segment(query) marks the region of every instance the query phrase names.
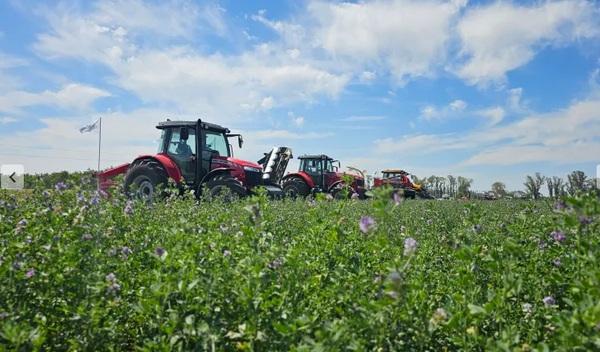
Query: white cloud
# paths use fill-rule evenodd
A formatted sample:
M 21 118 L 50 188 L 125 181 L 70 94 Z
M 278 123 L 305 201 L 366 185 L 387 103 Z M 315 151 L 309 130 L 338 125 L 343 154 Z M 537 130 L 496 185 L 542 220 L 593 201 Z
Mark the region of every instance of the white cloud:
M 333 135 L 332 133 L 310 132 L 301 132 L 303 133 L 288 131 L 290 130 L 264 130 L 260 131 L 251 131 L 245 132 L 246 136 L 253 140 L 292 140 L 315 139 L 319 139 L 329 137 Z
M 500 126 L 489 125 L 482 129 L 464 133 L 404 135 L 398 138 L 388 138 L 375 140 L 375 152 L 382 154 L 399 154 L 411 152 L 432 153 L 459 150 L 475 152 L 462 165 L 479 165 L 483 164 L 508 165 L 538 161 L 565 164 L 580 162 L 597 162 L 600 151 L 600 99 L 593 98 L 576 102 L 566 108 L 555 112 L 543 114 L 533 114 L 511 123 Z
M 459 2 L 446 3 L 438 1 L 381 0 L 379 1 L 352 3 L 346 2 L 333 4 L 317 1 L 309 2 L 308 11 L 312 21 L 316 22 L 311 37 L 315 45 L 322 48 L 337 61 L 343 60 L 346 65 L 359 67 L 370 64 L 384 65 L 399 82 L 414 77 L 431 75 L 433 69 L 445 60 L 446 46 L 450 36 L 450 26 L 453 18 L 462 6 Z
M 477 111 L 478 115 L 483 117 L 488 120 L 488 125 L 492 126 L 497 124 L 501 122 L 504 118 L 506 113 L 504 109 L 499 106 L 495 106 L 497 107 L 493 107 Z
M 360 74 L 359 80 L 363 83 L 367 83 L 371 82 L 376 79 L 377 76 L 375 72 L 371 71 L 364 71 Z
M 357 116 L 351 116 L 344 118 L 340 119 L 340 121 L 349 122 L 367 122 L 380 121 L 386 119 L 386 116 L 378 115 L 359 115 Z
M 467 107 L 467 103 L 465 101 L 458 99 L 453 101 L 449 104 L 449 108 L 452 110 L 457 111 L 461 111 L 463 110 Z
M 467 61 L 455 71 L 460 77 L 472 84 L 484 85 L 493 82 L 503 82 L 507 72 L 522 66 L 530 61 L 538 51 L 547 46 L 571 42 L 584 38 L 592 38 L 600 36 L 600 11 L 593 2 L 581 0 L 572 1 L 554 1 L 540 2 L 530 6 L 523 6 L 507 2 L 495 2 L 487 6 L 473 7 L 461 18 L 457 28 L 461 43 L 461 53 Z
M 18 121 L 18 120 L 12 117 L 6 116 L 2 117 L 0 117 L 0 124 L 8 124 L 13 123 Z
M 110 93 L 94 87 L 73 83 L 65 86 L 57 91 L 51 91 L 47 90 L 39 93 L 34 93 L 23 91 L 12 91 L 0 96 L 0 111 L 14 113 L 18 113 L 21 108 L 43 105 L 46 106 L 54 106 L 66 109 L 77 109 L 81 110 L 88 109 L 93 102 L 100 98 L 110 96 Z
M 457 99 L 449 103 L 449 104 L 440 108 L 433 105 L 428 105 L 421 108 L 420 113 L 420 119 L 427 121 L 442 120 L 451 117 L 456 117 L 460 113 L 466 109 L 468 105 L 464 100 Z
M 158 49 L 152 41 L 146 40 L 140 41 L 132 32 L 172 29 L 170 34 L 183 36 L 193 31 L 194 21 L 203 12 L 186 2 L 167 3 L 167 8 L 135 2 L 131 6 L 146 6 L 129 24 L 115 8 L 117 3 L 111 2 L 106 5 L 98 5 L 89 13 L 75 15 L 62 13 L 50 17 L 51 32 L 39 36 L 34 48 L 41 54 L 51 58 L 78 58 L 103 64 L 111 70 L 115 76 L 110 82 L 131 92 L 145 102 L 170 107 L 179 112 L 193 112 L 206 116 L 216 116 L 229 121 L 261 111 L 300 101 L 311 102 L 322 96 L 335 99 L 350 80 L 350 75 L 332 73 L 306 61 L 290 62 L 290 56 L 297 56 L 300 52 L 283 53 L 279 47 L 264 43 L 258 45 L 252 50 L 233 55 L 205 54 L 186 46 L 163 46 Z M 165 26 L 156 24 L 163 16 L 167 18 Z M 222 13 L 223 9 L 216 9 L 209 13 Z
M 293 124 L 298 127 L 302 127 L 304 124 L 305 120 L 303 116 L 296 116 L 298 117 L 293 117 L 292 120 Z

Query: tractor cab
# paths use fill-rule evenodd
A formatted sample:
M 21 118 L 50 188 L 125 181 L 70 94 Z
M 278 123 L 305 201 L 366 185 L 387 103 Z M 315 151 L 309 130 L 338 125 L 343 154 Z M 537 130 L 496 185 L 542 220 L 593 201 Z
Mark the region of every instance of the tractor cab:
M 315 186 L 316 187 L 322 190 L 327 189 L 329 184 L 340 179 L 339 175 L 337 173 L 340 167 L 340 161 L 334 160 L 326 155 L 306 155 L 299 157 L 300 162 L 299 171 L 306 173 L 312 180 Z
M 191 185 L 195 184 L 217 166 L 227 163 L 232 154 L 232 148 L 227 138 L 234 136 L 238 138 L 238 142 L 240 149 L 243 142 L 241 135 L 231 135 L 230 130 L 219 125 L 197 121 L 166 121 L 158 124 L 157 128 L 163 131 L 159 143 L 158 153 L 167 155 L 177 165 L 186 184 Z M 260 171 L 260 166 L 253 164 L 252 166 Z

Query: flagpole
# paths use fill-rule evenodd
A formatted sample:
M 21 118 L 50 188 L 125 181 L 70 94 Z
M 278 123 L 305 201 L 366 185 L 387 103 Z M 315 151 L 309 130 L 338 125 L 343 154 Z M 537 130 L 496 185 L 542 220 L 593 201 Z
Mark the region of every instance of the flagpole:
M 99 120 L 99 131 L 98 150 L 98 160 L 97 169 L 98 173 L 100 173 L 100 169 L 101 151 L 101 143 L 102 125 L 102 117 L 100 117 Z

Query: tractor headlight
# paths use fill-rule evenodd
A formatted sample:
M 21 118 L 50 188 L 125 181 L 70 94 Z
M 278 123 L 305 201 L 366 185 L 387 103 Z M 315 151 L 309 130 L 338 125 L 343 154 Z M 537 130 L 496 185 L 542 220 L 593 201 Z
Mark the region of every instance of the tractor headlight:
M 252 167 L 248 166 L 244 166 L 243 168 L 245 171 L 254 172 L 260 172 L 263 171 L 259 168 Z

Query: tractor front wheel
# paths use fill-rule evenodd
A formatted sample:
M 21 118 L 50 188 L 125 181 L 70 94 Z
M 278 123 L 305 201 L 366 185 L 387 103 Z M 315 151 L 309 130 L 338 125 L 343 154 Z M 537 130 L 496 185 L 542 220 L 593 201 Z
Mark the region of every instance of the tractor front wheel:
M 351 198 L 351 197 L 354 192 L 352 188 L 348 186 L 342 185 L 338 185 L 340 186 L 337 186 L 331 190 L 331 195 L 332 195 L 334 199 L 342 200 L 343 199 L 347 199 Z
M 209 199 L 213 199 L 221 197 L 226 201 L 232 201 L 240 198 L 246 195 L 246 191 L 244 187 L 239 182 L 229 175 L 218 175 L 208 181 L 205 186 L 206 191 Z
M 146 201 L 152 201 L 156 194 L 158 188 L 167 186 L 168 176 L 160 163 L 154 160 L 147 159 L 137 162 L 130 166 L 125 177 L 125 183 L 124 185 L 125 193 Z
M 310 189 L 308 185 L 302 180 L 298 178 L 291 178 L 283 182 L 282 188 L 284 193 L 286 197 L 294 198 L 301 197 L 307 197 L 310 193 Z

